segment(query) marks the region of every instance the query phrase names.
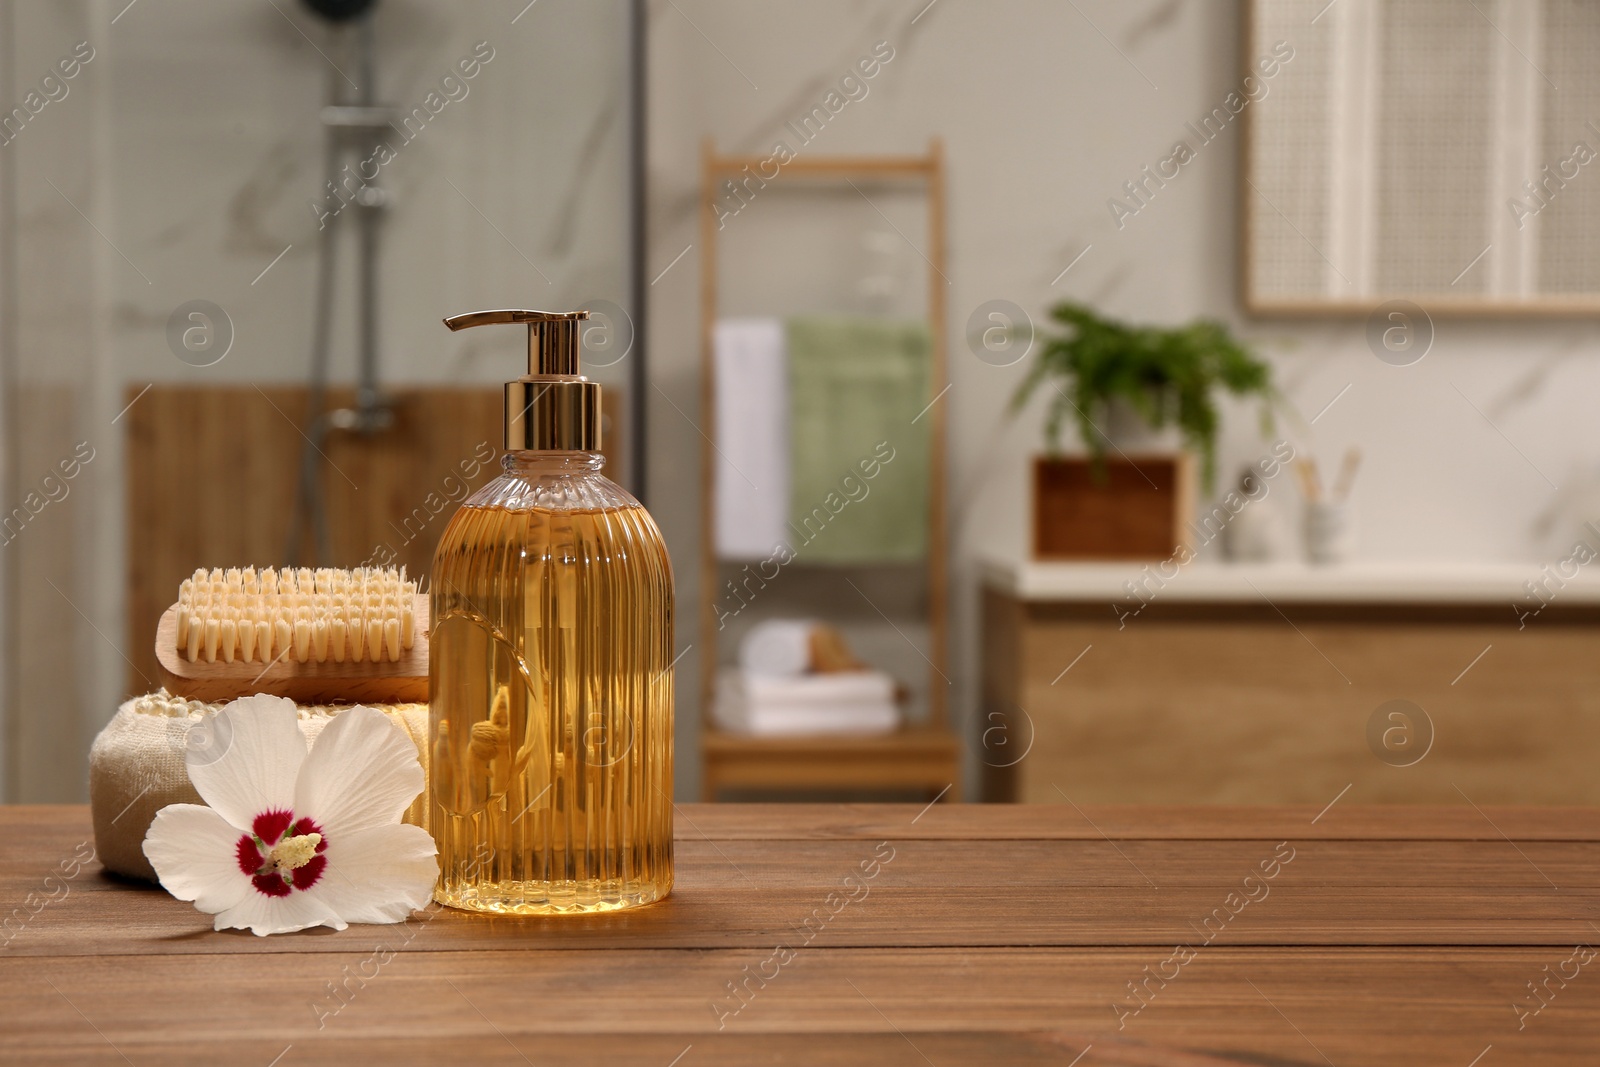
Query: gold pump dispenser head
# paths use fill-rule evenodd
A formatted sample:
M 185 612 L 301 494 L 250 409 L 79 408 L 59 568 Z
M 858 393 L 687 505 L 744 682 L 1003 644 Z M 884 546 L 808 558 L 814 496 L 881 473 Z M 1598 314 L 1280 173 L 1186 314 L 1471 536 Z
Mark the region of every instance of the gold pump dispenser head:
M 579 352 L 581 323 L 589 318 L 589 312 L 544 312 L 529 310 L 487 310 L 444 318 L 443 323 L 453 331 L 490 324 L 526 324 L 528 328 L 528 374 L 505 384 L 504 448 L 509 451 L 599 451 L 601 440 L 601 386 L 580 376 Z

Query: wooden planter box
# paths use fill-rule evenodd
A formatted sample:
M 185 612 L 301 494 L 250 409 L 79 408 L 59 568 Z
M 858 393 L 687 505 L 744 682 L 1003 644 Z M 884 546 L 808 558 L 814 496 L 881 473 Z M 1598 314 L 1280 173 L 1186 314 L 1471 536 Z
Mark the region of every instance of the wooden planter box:
M 1184 525 L 1193 508 L 1194 480 L 1193 457 L 1186 452 L 1107 457 L 1105 480 L 1096 481 L 1088 457 L 1035 457 L 1033 477 L 1033 554 L 1043 560 L 1165 560 L 1189 539 Z

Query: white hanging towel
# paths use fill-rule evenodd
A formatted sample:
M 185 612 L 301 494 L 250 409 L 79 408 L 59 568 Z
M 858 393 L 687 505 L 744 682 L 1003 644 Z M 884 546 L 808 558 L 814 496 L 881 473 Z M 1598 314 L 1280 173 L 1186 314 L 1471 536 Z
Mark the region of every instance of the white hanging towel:
M 778 545 L 792 540 L 787 528 L 790 487 L 790 448 L 787 362 L 784 325 L 776 317 L 718 320 L 712 333 L 715 380 L 714 408 L 716 439 L 714 540 L 719 558 L 760 560 L 772 556 Z

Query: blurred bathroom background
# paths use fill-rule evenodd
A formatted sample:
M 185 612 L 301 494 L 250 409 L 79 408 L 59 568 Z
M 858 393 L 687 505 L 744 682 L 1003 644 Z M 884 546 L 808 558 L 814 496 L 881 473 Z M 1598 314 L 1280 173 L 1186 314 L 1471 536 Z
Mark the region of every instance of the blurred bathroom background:
M 133 5 L 8 3 L 2 8 L 6 97 L 20 99 L 83 41 L 93 50 L 79 74 L 4 147 L 6 475 L 19 501 L 84 441 L 94 457 L 6 547 L 6 793 L 13 798 L 66 800 L 83 797 L 83 756 L 107 709 L 154 672 L 146 650 L 130 645 L 129 595 L 151 558 L 130 558 L 129 432 L 172 385 L 213 391 L 154 415 L 150 485 L 181 497 L 232 468 L 235 498 L 204 503 L 223 525 L 272 492 L 264 540 L 281 563 L 300 455 L 318 295 L 321 215 L 338 231 L 329 366 L 334 386 L 354 386 L 360 373 L 359 214 L 379 215 L 375 305 L 378 379 L 383 390 L 481 385 L 484 395 L 523 371 L 524 351 L 511 335 L 449 336 L 442 315 L 492 306 L 625 306 L 630 302 L 629 3 L 542 4 L 520 19 L 497 3 L 380 3 L 371 20 L 376 100 L 412 122 L 386 134 L 395 157 L 366 171 L 388 200 L 370 209 L 325 186 L 325 103 L 359 99 L 361 21 L 330 23 L 298 0 L 226 4 L 144 2 Z M 372 484 L 351 463 L 418 431 L 416 421 L 370 435 L 336 431 L 323 445 L 322 494 L 402 520 L 460 464 L 482 463 L 478 442 L 499 446 L 499 417 L 491 397 L 428 469 L 407 466 Z M 411 534 L 378 523 L 327 563 L 353 566 Z M 626 364 L 592 360 L 590 374 L 610 386 L 626 378 Z M 226 417 L 170 424 L 227 395 Z M 168 330 L 175 311 L 199 300 L 203 320 L 181 312 L 174 345 Z M 448 511 L 417 538 L 430 552 Z M 357 172 L 373 155 L 368 149 L 343 158 Z M 298 563 L 312 563 L 309 523 Z M 283 473 L 264 485 L 257 463 Z M 209 530 L 226 545 L 245 535 Z
M 968 324 L 990 301 L 1009 301 L 1044 327 L 1049 306 L 1068 297 L 1134 323 L 1221 319 L 1265 359 L 1299 420 L 1296 445 L 1331 473 L 1351 447 L 1364 455 L 1354 499 L 1360 529 L 1345 563 L 1419 574 L 1538 576 L 1569 549 L 1600 498 L 1600 327 L 1592 311 L 1557 316 L 1435 315 L 1429 356 L 1404 368 L 1376 357 L 1366 314 L 1255 315 L 1240 292 L 1250 190 L 1239 129 L 1227 129 L 1143 201 L 1125 190 L 1241 84 L 1252 3 L 1223 0 L 1001 0 L 820 0 L 785 4 L 708 0 L 379 0 L 373 14 L 373 102 L 429 116 L 379 169 L 383 205 L 340 205 L 324 185 L 327 101 L 366 80 L 354 38 L 297 0 L 0 0 L 0 111 L 44 98 L 0 143 L 0 503 L 29 517 L 0 535 L 0 799 L 33 802 L 84 801 L 86 747 L 121 701 L 151 680 L 140 621 L 156 565 L 216 553 L 287 544 L 305 438 L 323 220 L 338 227 L 328 409 L 350 404 L 359 373 L 358 212 L 376 213 L 375 346 L 380 387 L 411 405 L 389 429 L 332 431 L 317 469 L 338 565 L 359 565 L 384 543 L 425 560 L 445 517 L 403 533 L 403 520 L 498 431 L 492 392 L 520 366 L 516 331 L 445 332 L 441 316 L 490 306 L 606 310 L 587 369 L 613 392 L 611 474 L 645 500 L 669 540 L 678 587 L 678 797 L 699 798 L 707 663 L 696 647 L 703 604 L 702 152 L 764 156 L 882 41 L 893 55 L 803 151 L 841 158 L 942 152 L 947 236 L 939 270 L 950 389 L 937 397 L 948 434 L 944 457 L 950 730 L 959 743 L 958 793 L 976 800 L 992 767 L 985 685 L 983 598 L 988 564 L 1030 554 L 1030 458 L 1040 451 L 1039 402 L 1017 417 L 1008 406 L 1030 363 L 990 359 Z M 720 235 L 720 316 L 835 311 L 927 315 L 931 246 L 916 195 L 849 186 L 761 193 Z M 1360 731 L 1383 698 L 1454 699 L 1450 671 L 1493 643 L 1478 669 L 1508 717 L 1552 683 L 1534 659 L 1493 675 L 1515 636 L 1520 578 L 1470 621 L 1504 635 L 1464 635 L 1412 686 L 1394 663 L 1373 687 L 1327 675 L 1344 744 L 1385 774 Z M 912 719 L 927 715 L 927 592 L 906 578 L 830 606 L 796 595 L 796 611 L 836 614 L 852 648 L 908 684 Z M 1219 446 L 1222 491 L 1265 448 L 1251 405 L 1228 401 Z M 1446 171 L 1471 119 L 1439 112 L 1434 125 L 1395 134 Z M 1561 733 L 1527 743 L 1555 749 L 1589 739 L 1587 684 L 1562 680 Z M 1558 800 L 1493 777 L 1494 743 L 1454 750 L 1483 773 L 1474 801 Z M 1132 746 L 1174 745 L 1160 714 L 1100 736 L 1108 769 Z M 165 523 L 164 507 L 201 483 L 215 527 Z M 1306 64 L 1316 60 L 1316 4 L 1288 5 Z M 229 391 L 224 416 L 192 417 L 183 389 Z M 1539 144 L 1529 176 L 1570 154 L 1574 131 Z M 1342 659 L 1337 642 L 1308 651 L 1288 627 L 1281 655 Z M 1413 0 L 1417 23 L 1450 18 L 1445 0 Z M 1561 197 L 1589 205 L 1600 180 L 1585 173 Z M 1310 749 L 1253 749 L 1262 761 L 1317 759 Z M 1308 789 L 1330 799 L 1349 776 L 1334 768 Z M 1161 710 L 1193 698 L 1193 683 L 1174 678 Z M 1258 662 L 1245 653 L 1227 669 L 1245 682 Z M 1484 3 L 1489 18 L 1513 20 L 1512 3 Z M 1486 242 L 1462 237 L 1461 267 Z M 1096 637 L 1058 650 L 1061 668 Z M 424 412 L 447 429 L 417 437 Z M 1263 717 L 1240 744 L 1276 729 Z M 1426 796 L 1454 800 L 1442 777 Z M 1119 220 L 1112 198 L 1139 208 Z

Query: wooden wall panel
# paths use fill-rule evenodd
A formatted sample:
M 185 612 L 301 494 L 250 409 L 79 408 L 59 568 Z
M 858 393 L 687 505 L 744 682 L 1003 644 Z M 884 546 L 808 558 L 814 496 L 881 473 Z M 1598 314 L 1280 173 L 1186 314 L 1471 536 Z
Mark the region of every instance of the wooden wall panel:
M 302 385 L 202 387 L 163 384 L 152 387 L 127 411 L 128 645 L 130 694 L 155 689 L 154 633 L 160 613 L 175 600 L 179 583 L 198 567 L 284 564 L 302 449 L 307 391 Z M 503 396 L 499 387 L 399 387 L 388 392 L 397 416 L 393 428 L 371 437 L 336 432 L 323 447 L 322 490 L 327 509 L 331 557 L 324 564 L 351 568 L 365 562 L 404 565 L 412 575 L 426 575 L 438 537 L 460 500 L 499 472 Z M 620 391 L 605 390 L 607 454 L 620 456 Z M 329 390 L 327 408 L 347 407 L 355 401 L 352 388 Z M 309 532 L 303 535 L 300 562 L 310 566 L 313 550 Z

